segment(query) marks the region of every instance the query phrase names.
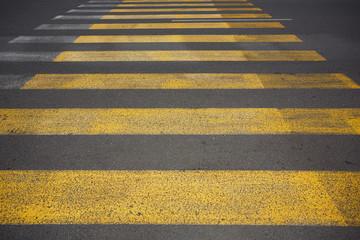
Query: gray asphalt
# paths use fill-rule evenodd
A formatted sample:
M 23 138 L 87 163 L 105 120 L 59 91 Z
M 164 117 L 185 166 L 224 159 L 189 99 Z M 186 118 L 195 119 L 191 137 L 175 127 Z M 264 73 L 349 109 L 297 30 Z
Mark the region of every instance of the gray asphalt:
M 21 0 L 8 0 L 1 3 L 0 14 L 0 52 L 59 52 L 67 50 L 223 50 L 315 50 L 329 61 L 325 62 L 171 62 L 58 63 L 29 61 L 18 62 L 0 59 L 0 75 L 9 74 L 16 76 L 11 83 L 0 77 L 0 108 L 196 108 L 218 107 L 223 108 L 249 107 L 300 108 L 360 108 L 360 90 L 320 89 L 215 90 L 17 90 L 23 80 L 37 73 L 200 73 L 204 72 L 225 73 L 344 73 L 360 85 L 360 1 L 353 0 L 248 0 L 275 18 L 292 20 L 282 22 L 286 29 L 239 29 L 117 30 L 33 30 L 43 24 L 89 24 L 97 22 L 115 22 L 115 20 L 51 20 L 55 17 L 88 2 L 88 0 L 39 0 L 35 1 Z M 0 136 L 0 170 L 81 170 L 253 170 L 331 170 L 360 171 L 360 136 L 297 135 L 211 136 L 125 136 Z M 0 239 L 360 239 L 360 229 L 351 227 L 249 226 L 186 226 L 164 225 L 13 225 L 0 225 Z M 296 34 L 304 43 L 224 43 L 206 44 L 202 43 L 130 44 L 86 44 L 76 45 L 68 43 L 7 43 L 19 36 L 63 36 L 131 34 Z M 116 22 L 143 22 L 140 20 L 116 20 Z M 146 22 L 169 22 L 169 20 L 146 20 Z M 85 16 L 92 13 L 68 13 Z

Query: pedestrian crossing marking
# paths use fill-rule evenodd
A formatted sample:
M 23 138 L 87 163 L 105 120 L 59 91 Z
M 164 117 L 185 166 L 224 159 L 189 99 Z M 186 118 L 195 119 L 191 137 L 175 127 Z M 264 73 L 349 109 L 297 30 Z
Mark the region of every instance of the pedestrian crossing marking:
M 360 86 L 343 74 L 248 74 L 217 73 L 215 74 L 207 73 L 172 73 L 170 74 L 38 74 L 33 77 L 20 88 L 23 89 L 255 89 L 278 88 L 318 88 L 325 89 L 329 88 L 340 89 L 360 89 Z
M 267 14 L 164 14 L 158 15 L 152 14 L 154 15 L 105 15 L 100 18 L 103 19 L 154 19 L 172 19 L 185 18 L 183 19 L 193 18 L 197 19 L 198 18 L 271 18 L 271 16 Z M 67 16 L 63 16 L 69 18 L 74 17 L 69 15 Z M 88 17 L 86 16 L 74 16 L 77 17 Z
M 192 29 L 197 28 L 201 29 L 202 28 L 206 29 L 211 28 L 209 29 L 225 28 L 223 29 L 232 28 L 285 28 L 280 22 L 232 22 L 228 23 L 224 22 L 204 23 L 192 22 L 194 23 L 127 23 L 121 24 L 117 23 L 103 24 L 94 24 L 88 28 L 94 30 L 98 30 L 121 29 Z
M 360 172 L 330 171 L 113 171 L 38 171 L 34 170 L 22 171 L 0 171 L 0 224 L 156 224 L 245 225 L 360 226 Z M 260 135 L 360 135 L 360 108 L 354 108 L 176 108 L 52 108 L 48 109 L 0 109 L 0 135 Z M 39 74 L 33 75 L 2 74 L 0 88 L 43 89 L 261 89 L 276 88 L 299 89 L 303 88 L 338 89 L 360 89 L 359 85 L 342 73 L 329 73 L 264 74 L 256 73 L 136 73 L 132 74 Z M 254 6 L 244 0 L 235 0 L 231 3 L 217 3 L 206 0 L 183 0 L 181 4 L 175 0 L 125 0 L 122 2 L 139 4 L 114 4 L 82 5 L 78 7 L 141 7 L 124 9 L 75 9 L 68 12 L 101 12 L 111 12 L 119 15 L 64 15 L 53 18 L 61 20 L 89 20 L 146 19 L 192 19 L 171 21 L 194 21 L 190 23 L 125 23 L 103 24 L 44 24 L 36 29 L 48 30 L 155 29 L 160 31 L 166 29 L 285 28 L 278 21 L 290 19 L 273 19 L 270 15 L 247 13 L 211 14 L 201 13 L 207 11 L 263 11 L 259 8 L 239 8 L 239 6 Z M 153 51 L 122 51 L 8 52 L 0 52 L 0 61 L 52 61 L 56 62 L 147 61 L 327 61 L 315 51 L 216 51 L 185 51 Z M 9 43 L 115 43 L 252 42 L 303 42 L 294 35 L 124 35 L 86 36 L 21 36 Z M 198 11 L 198 14 L 168 14 L 172 12 Z M 205 23 L 205 21 L 224 21 L 216 23 Z M 139 16 L 135 12 L 145 12 Z M 120 15 L 125 12 L 133 15 Z M 153 9 L 147 7 L 165 7 Z M 152 15 L 147 12 L 159 12 Z
M 104 135 L 112 134 L 157 135 L 167 134 L 186 135 L 215 135 L 262 134 L 333 134 L 340 135 L 351 134 L 356 135 L 360 134 L 360 109 L 355 108 L 333 109 L 304 109 L 290 108 L 286 109 L 264 108 L 216 108 L 194 109 L 162 108 L 147 109 L 133 108 L 95 109 L 88 109 L 84 108 L 74 109 L 60 108 L 62 109 L 0 109 L 0 134 L 5 135 Z
M 144 9 L 138 8 L 140 9 L 111 9 L 110 12 L 173 12 L 192 11 L 262 11 L 262 9 L 258 8 L 174 8 L 148 9 Z
M 230 225 L 303 225 L 340 226 L 360 226 L 360 172 L 304 171 L 81 171 L 31 171 L 0 171 L 0 224 L 165 224 Z
M 105 36 L 103 35 L 97 36 L 79 36 L 73 43 L 135 43 L 158 42 L 219 42 L 302 42 L 299 38 L 294 35 L 114 35 L 116 36 L 108 35 Z
M 240 6 L 254 6 L 254 4 L 248 3 L 191 3 L 175 3 L 171 4 L 83 4 L 77 7 L 82 8 L 97 8 L 118 7 L 130 7 L 132 8 L 137 7 L 135 8 L 142 7 L 161 7 L 165 8 L 170 7 L 202 7 L 231 6 L 237 7 Z
M 157 13 L 170 12 L 222 12 L 226 11 L 231 12 L 235 12 L 244 11 L 248 12 L 259 11 L 263 11 L 259 8 L 163 8 L 157 9 L 151 8 L 147 8 L 143 9 L 140 8 L 136 9 L 72 9 L 66 12 L 69 13 L 100 13 L 104 12 L 108 13 L 113 12 L 118 12 L 125 13 L 132 12 L 137 12 L 141 13 L 146 12 L 153 12 Z
M 136 4 L 118 4 L 117 7 L 180 7 L 191 6 L 189 7 L 198 6 L 200 7 L 205 6 L 203 7 L 208 6 L 254 6 L 254 4 L 250 3 L 225 3 L 179 3 L 157 4 L 140 4 L 142 3 Z M 88 4 L 90 5 L 82 5 L 80 6 L 87 7 L 95 6 L 98 7 L 104 7 L 101 5 L 93 5 Z
M 87 35 L 83 36 L 20 36 L 10 41 L 9 43 L 145 43 L 149 42 L 153 43 L 170 42 L 174 43 L 183 42 L 220 42 L 218 43 L 225 42 L 302 42 L 297 36 L 293 35 Z
M 326 61 L 326 59 L 324 58 L 315 51 L 245 51 L 239 50 L 219 51 L 215 50 L 205 51 L 198 50 L 190 51 L 185 50 L 181 51 L 170 51 L 161 50 L 157 51 L 65 51 L 59 54 L 53 61 L 56 62 L 93 61 Z

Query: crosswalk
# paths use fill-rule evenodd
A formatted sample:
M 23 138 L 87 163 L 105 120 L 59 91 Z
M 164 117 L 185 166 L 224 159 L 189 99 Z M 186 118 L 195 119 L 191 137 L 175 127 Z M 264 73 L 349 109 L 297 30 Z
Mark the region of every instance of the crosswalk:
M 113 91 L 188 91 L 195 99 L 198 91 L 265 90 L 311 89 L 323 90 L 345 89 L 359 92 L 360 85 L 341 72 L 278 72 L 266 66 L 266 72 L 250 68 L 245 72 L 236 69 L 245 62 L 282 64 L 326 63 L 327 59 L 317 51 L 300 48 L 304 41 L 296 35 L 282 32 L 290 19 L 276 18 L 246 0 L 138 0 L 108 1 L 92 0 L 53 18 L 51 23 L 45 23 L 35 28 L 31 36 L 19 36 L 9 41 L 8 45 L 28 47 L 50 44 L 52 50 L 0 51 L 0 62 L 52 64 L 59 67 L 59 71 L 49 72 L 45 64 L 41 71 L 25 74 L 17 73 L 0 75 L 0 88 L 16 90 L 25 93 L 40 91 L 58 91 L 67 95 L 79 90 Z M 360 173 L 356 171 L 270 170 L 259 169 L 252 171 L 240 169 L 215 170 L 197 169 L 143 169 L 139 170 L 102 168 L 90 170 L 61 167 L 52 169 L 0 170 L 0 224 L 169 224 L 192 225 L 247 225 L 360 226 Z M 35 136 L 40 139 L 50 136 L 79 136 L 91 139 L 97 136 L 141 137 L 152 136 L 170 136 L 176 138 L 203 136 L 230 138 L 236 136 L 247 138 L 254 136 L 290 136 L 295 138 L 305 136 L 360 136 L 360 108 L 326 106 L 318 108 L 290 107 L 284 108 L 251 106 L 223 108 L 215 105 L 198 108 L 184 107 L 74 107 L 70 105 L 59 108 L 25 107 L 0 109 L 0 135 L 19 137 Z M 201 64 L 222 64 L 229 64 L 229 68 L 219 71 L 200 72 L 195 68 Z M 64 64 L 86 64 L 88 72 L 68 71 Z M 169 64 L 169 68 L 163 71 L 141 67 L 145 64 Z M 193 64 L 192 68 L 173 71 L 171 65 L 185 63 Z M 118 63 L 125 63 L 129 69 L 115 69 Z M 102 66 L 110 66 L 113 72 L 104 72 Z M 198 49 L 193 44 L 206 44 L 205 49 Z M 126 49 L 128 45 L 134 45 L 136 50 Z M 128 157 L 118 154 L 119 161 Z M 259 31 L 270 30 L 267 35 Z M 247 159 L 254 163 L 258 159 Z

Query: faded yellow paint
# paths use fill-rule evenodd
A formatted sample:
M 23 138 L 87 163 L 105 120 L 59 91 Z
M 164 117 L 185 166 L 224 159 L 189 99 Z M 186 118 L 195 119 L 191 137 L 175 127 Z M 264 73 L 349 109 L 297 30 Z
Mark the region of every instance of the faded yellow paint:
M 314 88 L 359 89 L 360 86 L 343 74 L 222 74 L 218 73 L 214 74 L 203 74 L 176 73 L 172 74 L 37 74 L 24 85 L 21 89 L 252 89 L 275 88 Z
M 229 23 L 221 22 L 213 22 L 209 23 L 126 23 L 122 24 L 117 23 L 103 24 L 93 24 L 89 29 L 93 30 L 106 29 L 184 29 L 205 28 L 209 28 L 213 29 L 222 28 L 285 28 L 282 24 L 278 22 L 233 22 Z
M 218 225 L 310 225 L 333 226 L 360 226 L 360 172 L 305 171 L 0 171 L 0 224 L 195 224 Z
M 95 35 L 93 36 L 81 36 L 76 39 L 73 43 L 117 43 L 158 42 L 302 42 L 299 38 L 294 35 Z
M 113 9 L 109 12 L 180 12 L 199 11 L 263 11 L 259 8 L 162 8 L 152 9 L 146 8 L 144 9 L 138 8 L 134 9 Z
M 104 16 L 100 18 L 105 20 L 108 19 L 179 19 L 177 18 L 186 19 L 191 18 L 195 19 L 204 18 L 271 18 L 271 16 L 267 14 L 160 14 L 154 15 L 156 14 L 153 14 L 149 15 L 104 15 Z
M 234 3 L 236 2 L 230 3 L 183 3 L 177 2 L 179 3 L 174 3 L 150 4 L 140 4 L 142 3 L 134 4 L 119 4 L 118 7 L 188 7 L 186 6 L 193 7 L 205 7 L 210 6 L 208 7 L 215 6 L 254 6 L 254 4 L 250 3 Z
M 0 109 L 0 135 L 65 135 L 69 134 L 80 135 L 119 134 L 139 134 L 143 135 L 162 134 L 196 135 L 219 134 L 229 135 L 248 134 L 334 134 L 339 135 L 360 134 L 360 109 L 355 108 L 335 109 L 301 109 L 293 108 L 285 109 L 263 108 L 216 108 L 194 109 L 163 108 L 147 109 L 116 108 L 111 109 L 62 109 Z
M 326 61 L 326 59 L 324 58 L 315 51 L 252 51 L 232 50 L 224 51 L 212 50 L 208 51 L 194 50 L 189 51 L 185 50 L 179 51 L 171 51 L 160 50 L 156 51 L 65 51 L 59 54 L 54 60 L 54 62 L 90 61 Z

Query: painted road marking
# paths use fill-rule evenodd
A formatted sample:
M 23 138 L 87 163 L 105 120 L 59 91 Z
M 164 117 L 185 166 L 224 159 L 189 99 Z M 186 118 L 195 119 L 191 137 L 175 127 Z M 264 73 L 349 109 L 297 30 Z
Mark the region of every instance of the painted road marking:
M 100 30 L 121 29 L 125 29 L 129 30 L 134 29 L 171 29 L 204 28 L 211 28 L 215 29 L 220 28 L 278 28 L 285 28 L 282 24 L 278 22 L 244 22 L 238 23 L 230 22 L 232 23 L 220 22 L 214 23 L 133 23 L 115 24 L 117 23 L 109 24 L 43 24 L 34 29 L 37 30 L 89 30 Z M 228 21 L 228 19 L 225 20 Z
M 94 25 L 92 24 L 43 24 L 33 29 L 36 30 L 85 30 L 89 29 Z
M 164 12 L 171 11 L 169 12 L 176 11 L 174 12 L 179 11 L 263 11 L 259 8 L 169 8 L 167 9 L 112 9 L 111 12 Z
M 171 51 L 159 50 L 157 51 L 65 51 L 55 58 L 54 62 L 101 61 L 326 61 L 326 59 L 324 58 L 315 51 L 251 51 L 234 50 L 224 51 L 213 50 L 207 51 L 198 50 L 190 51 L 182 50 L 184 51 Z M 0 54 L 0 61 L 1 59 L 1 52 Z
M 200 28 L 198 29 L 205 28 L 215 29 L 218 28 L 276 28 L 285 28 L 282 24 L 278 22 L 255 22 L 233 23 L 220 22 L 218 23 L 130 23 L 120 24 L 116 23 L 110 24 L 94 24 L 88 28 L 92 30 L 107 29 L 175 29 Z M 60 29 L 61 26 L 54 26 L 54 28 Z M 46 29 L 50 29 L 51 26 L 47 26 Z M 46 27 L 44 26 L 42 29 Z M 64 27 L 61 28 L 64 29 Z
M 329 88 L 342 89 L 360 89 L 360 86 L 345 75 L 336 73 L 328 74 L 324 74 L 320 73 L 316 74 L 234 74 L 224 73 L 208 74 L 201 73 L 195 74 L 191 73 L 175 73 L 173 74 L 38 74 L 31 78 L 26 75 L 26 81 L 21 81 L 21 89 L 254 89 L 277 88 L 318 88 L 325 89 Z M 4 81 L 8 83 L 13 81 Z
M 102 19 L 156 19 L 160 18 L 162 19 L 167 18 L 165 19 L 171 18 L 169 19 L 176 18 L 271 18 L 271 16 L 267 14 L 165 14 L 157 15 L 153 14 L 155 15 L 106 15 L 101 18 Z
M 8 51 L 10 52 L 0 52 L 0 61 L 19 62 L 19 61 L 30 62 L 41 62 L 46 61 L 44 62 L 52 61 L 61 53 L 59 52 L 12 52 Z
M 137 9 L 73 9 L 66 12 L 71 13 L 77 13 L 98 12 L 183 12 L 202 11 L 206 12 L 231 11 L 263 11 L 259 8 L 174 8 L 154 9 L 148 8 L 144 9 L 141 8 Z
M 170 3 L 168 4 L 165 3 L 161 4 L 85 4 L 78 6 L 79 8 L 104 7 L 165 7 L 188 7 L 186 6 L 192 7 L 197 6 L 195 7 L 218 6 L 254 6 L 254 4 L 250 3 L 191 3 L 193 4 L 187 3 Z
M 183 20 L 179 19 L 170 20 L 173 22 L 248 22 L 265 21 L 292 21 L 292 19 L 191 19 L 189 20 L 185 19 Z
M 134 135 L 160 135 L 164 134 L 189 135 L 225 135 L 258 134 L 324 134 L 347 135 L 360 135 L 360 109 L 356 108 L 332 109 L 312 109 L 290 108 L 281 109 L 269 108 L 217 108 L 195 109 L 163 108 L 155 109 L 128 108 L 90 109 L 83 108 L 59 109 L 0 109 L 0 135 L 115 135 L 127 134 Z
M 118 35 L 114 36 L 108 35 L 106 36 L 81 36 L 74 41 L 74 43 L 131 43 L 154 42 L 303 42 L 294 35 L 122 35 L 120 36 Z
M 204 51 L 200 50 L 182 51 L 174 51 L 159 50 L 155 51 L 75 51 L 53 52 L 0 52 L 0 61 L 45 62 L 51 61 L 58 62 L 75 62 L 82 61 L 86 62 L 107 61 L 111 62 L 112 61 L 326 61 L 326 59 L 324 58 L 315 51 L 252 51 L 232 50 L 220 51 L 216 50 Z
M 69 13 L 96 13 L 107 12 L 111 12 L 111 9 L 72 9 L 66 12 Z
M 0 171 L 0 224 L 166 224 L 231 225 L 310 225 L 333 226 L 360 226 L 360 172 L 330 171 L 86 171 L 82 170 L 76 171 L 10 171 Z
M 227 42 L 303 42 L 294 35 L 94 35 L 92 36 L 21 36 L 14 39 L 8 43 L 132 43 L 155 42 Z
M 60 15 L 53 18 L 53 20 L 85 20 L 92 19 L 90 20 L 97 19 L 105 20 L 120 19 L 168 19 L 185 18 L 183 19 L 192 18 L 247 18 L 271 18 L 271 16 L 267 14 L 203 14 L 163 14 L 141 15 Z
M 20 36 L 10 41 L 9 43 L 73 43 L 77 38 L 78 40 L 78 36 Z

